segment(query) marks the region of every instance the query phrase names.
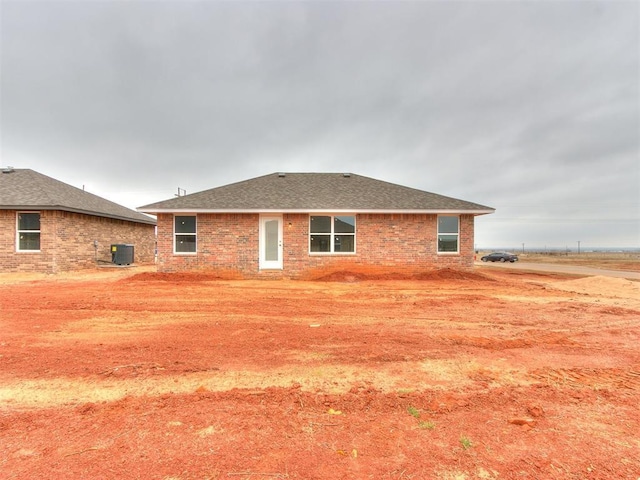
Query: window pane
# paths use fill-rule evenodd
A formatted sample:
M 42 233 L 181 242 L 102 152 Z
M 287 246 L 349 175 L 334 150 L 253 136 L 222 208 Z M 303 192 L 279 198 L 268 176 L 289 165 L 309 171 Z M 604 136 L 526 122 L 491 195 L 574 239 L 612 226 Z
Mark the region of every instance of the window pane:
M 334 220 L 334 233 L 355 233 L 355 216 L 336 216 Z
M 310 233 L 331 233 L 331 216 L 311 216 L 310 225 Z
M 439 216 L 438 219 L 438 233 L 458 233 L 458 216 Z
M 310 252 L 330 252 L 330 235 L 314 235 L 310 237 Z
M 334 252 L 355 252 L 355 244 L 354 239 L 356 238 L 352 235 L 336 235 L 334 241 Z
M 457 252 L 458 250 L 457 246 L 458 242 L 458 235 L 438 235 L 438 252 Z
M 175 250 L 177 252 L 196 252 L 196 235 L 176 235 L 176 239 Z
M 34 233 L 21 233 L 19 237 L 19 250 L 40 250 L 40 233 Z
M 36 231 L 40 230 L 40 213 L 21 213 L 18 217 L 18 230 L 36 230 Z
M 175 233 L 196 233 L 196 216 L 175 216 Z
M 267 261 L 278 261 L 278 257 L 279 249 L 278 245 L 279 241 L 279 220 L 268 220 L 264 222 L 265 232 L 265 246 L 264 259 Z

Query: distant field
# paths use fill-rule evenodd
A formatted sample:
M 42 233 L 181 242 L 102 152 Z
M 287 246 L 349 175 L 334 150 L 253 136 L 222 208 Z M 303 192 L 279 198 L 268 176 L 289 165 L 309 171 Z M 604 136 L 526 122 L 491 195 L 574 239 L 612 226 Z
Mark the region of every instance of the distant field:
M 598 252 L 570 253 L 558 252 L 540 253 L 528 252 L 524 253 L 515 252 L 519 257 L 520 261 L 526 262 L 537 263 L 567 264 L 585 266 L 596 268 L 630 271 L 640 271 L 640 252 Z M 485 251 L 480 251 L 477 256 L 478 259 L 491 252 Z

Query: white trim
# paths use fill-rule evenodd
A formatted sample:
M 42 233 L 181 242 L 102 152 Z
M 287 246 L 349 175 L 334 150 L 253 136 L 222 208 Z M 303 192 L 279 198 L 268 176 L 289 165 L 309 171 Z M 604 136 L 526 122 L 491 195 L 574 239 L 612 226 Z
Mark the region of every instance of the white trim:
M 452 214 L 459 215 L 481 215 L 494 213 L 496 209 L 476 210 L 439 210 L 435 209 L 421 210 L 366 209 L 361 210 L 347 209 L 330 210 L 324 209 L 138 209 L 139 212 L 151 214 L 168 213 L 172 214 L 195 213 L 206 213 L 253 214 L 273 214 L 296 213 L 321 214 L 391 214 L 439 214 L 448 215 Z
M 460 254 L 460 228 L 461 228 L 459 215 L 438 215 L 438 218 L 436 220 L 436 251 L 437 255 L 441 255 L 448 256 L 446 255 L 454 256 Z M 439 221 L 438 221 L 441 216 L 446 217 L 455 217 L 457 220 L 457 233 L 453 233 L 447 232 L 440 233 L 439 228 Z M 456 236 L 456 251 L 439 251 L 439 239 L 440 235 L 446 236 L 444 235 Z
M 282 215 L 261 215 L 259 221 L 259 270 L 283 270 L 283 219 Z M 274 261 L 269 261 L 265 259 L 266 233 L 265 222 L 271 220 L 278 220 L 278 260 Z
M 15 222 L 16 229 L 15 244 L 15 251 L 18 253 L 41 253 L 41 244 L 42 238 L 41 225 L 39 230 L 19 230 L 19 218 L 20 214 L 39 214 L 39 222 L 41 223 L 42 215 L 40 211 L 26 210 L 20 210 L 16 211 Z M 40 248 L 36 250 L 37 249 L 20 249 L 20 233 L 39 233 L 39 240 Z
M 190 216 L 186 214 L 178 215 L 174 214 L 172 219 L 173 237 L 173 255 L 184 256 L 193 256 L 197 255 L 198 249 L 198 221 L 197 214 L 191 212 Z M 175 228 L 176 216 L 194 217 L 195 221 L 195 233 L 176 233 Z M 191 252 L 180 252 L 176 251 L 176 235 L 191 235 L 195 237 L 195 251 Z
M 1 205 L 0 210 L 18 210 L 28 212 L 57 211 L 75 213 L 79 214 L 124 221 L 134 223 L 153 225 L 155 226 L 157 223 L 155 219 L 151 217 L 147 219 L 137 219 L 132 217 L 128 217 L 101 212 L 86 210 L 65 206 L 29 205 L 21 205 L 15 206 Z
M 357 214 L 350 212 L 346 214 L 322 212 L 323 213 L 309 214 L 308 219 L 308 254 L 311 256 L 340 256 L 357 255 Z M 337 233 L 333 230 L 335 225 L 334 218 L 339 216 L 352 216 L 354 219 L 354 233 Z M 328 233 L 319 232 L 311 233 L 311 216 L 327 216 L 331 218 L 331 231 Z M 312 235 L 328 235 L 330 238 L 330 251 L 325 251 L 317 252 L 311 251 L 311 239 Z M 343 236 L 341 235 L 352 236 L 353 238 L 353 242 L 354 250 L 347 252 L 335 251 L 335 236 Z

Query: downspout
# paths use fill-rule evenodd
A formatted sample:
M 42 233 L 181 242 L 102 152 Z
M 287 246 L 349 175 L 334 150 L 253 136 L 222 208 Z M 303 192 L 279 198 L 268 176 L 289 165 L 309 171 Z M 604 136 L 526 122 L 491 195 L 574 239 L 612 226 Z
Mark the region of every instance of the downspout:
M 52 213 L 51 214 L 52 232 L 51 231 L 53 242 L 51 242 L 53 247 L 51 252 L 52 262 L 52 274 L 58 273 L 58 251 L 60 247 L 59 233 L 58 228 L 58 217 L 60 214 L 60 212 L 56 210 L 52 210 L 48 212 Z

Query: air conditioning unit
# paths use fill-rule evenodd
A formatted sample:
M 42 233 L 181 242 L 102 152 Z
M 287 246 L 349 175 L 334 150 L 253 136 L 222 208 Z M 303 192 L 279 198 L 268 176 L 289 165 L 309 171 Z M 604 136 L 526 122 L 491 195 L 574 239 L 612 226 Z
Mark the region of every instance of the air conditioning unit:
M 128 244 L 111 244 L 112 262 L 113 264 L 122 265 L 129 265 L 134 263 L 134 245 Z

